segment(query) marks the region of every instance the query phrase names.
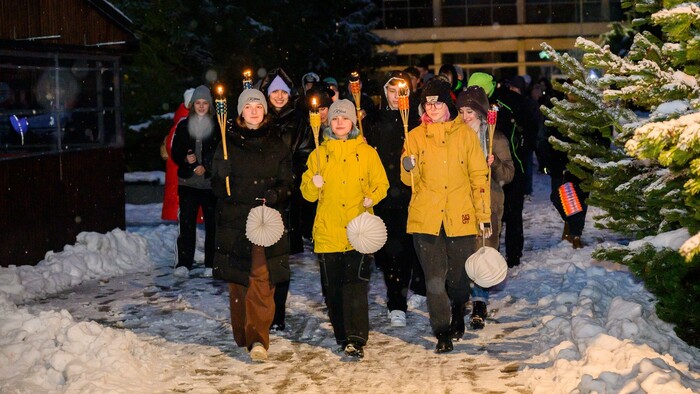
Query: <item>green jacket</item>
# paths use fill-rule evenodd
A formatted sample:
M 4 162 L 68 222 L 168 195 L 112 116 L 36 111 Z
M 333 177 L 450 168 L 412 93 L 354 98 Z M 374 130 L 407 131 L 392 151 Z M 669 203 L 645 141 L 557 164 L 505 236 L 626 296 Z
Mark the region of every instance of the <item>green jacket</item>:
M 370 197 L 374 206 L 386 196 L 389 185 L 385 171 L 377 152 L 361 138 L 351 140 L 327 140 L 318 148 L 310 154 L 307 163 L 307 169 L 302 176 L 301 191 L 304 198 L 312 202 L 319 200 L 313 228 L 314 250 L 317 253 L 345 252 L 353 249 L 347 237 L 346 228 L 350 221 L 365 211 L 363 203 L 365 197 Z M 318 171 L 323 178 L 324 184 L 321 189 L 315 186 L 311 179 Z M 372 214 L 372 207 L 367 210 Z M 319 160 L 321 165 L 319 170 Z
M 488 167 L 476 133 L 463 122 L 460 116 L 451 121 L 429 124 L 423 123 L 411 131 L 405 144 L 402 158 L 411 153 L 416 159 L 416 167 L 412 170 L 414 187 L 408 214 L 407 232 L 438 235 L 442 225 L 448 237 L 472 235 L 478 234 L 478 223 L 490 221 L 490 188 L 487 184 Z M 411 174 L 401 165 L 401 180 L 407 185 L 411 185 Z

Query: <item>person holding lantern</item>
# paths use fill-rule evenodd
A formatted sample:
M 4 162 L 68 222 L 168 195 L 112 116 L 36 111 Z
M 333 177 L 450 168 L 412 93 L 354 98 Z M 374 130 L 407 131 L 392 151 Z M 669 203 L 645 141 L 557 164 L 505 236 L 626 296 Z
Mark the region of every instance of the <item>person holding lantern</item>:
M 269 330 L 275 314 L 274 292 L 276 284 L 290 281 L 288 238 L 284 237 L 272 246 L 266 247 L 255 245 L 246 237 L 246 223 L 249 212 L 261 204 L 260 200 L 264 199 L 264 204 L 281 212 L 285 207 L 293 187 L 290 150 L 275 131 L 267 115 L 268 107 L 264 94 L 257 89 L 246 89 L 239 96 L 237 105 L 238 117 L 227 122 L 226 141 L 220 145 L 214 157 L 212 187 L 218 199 L 216 252 L 214 262 L 214 276 L 229 282 L 231 321 L 234 339 L 239 346 L 248 348 L 252 361 L 266 361 L 269 347 Z
M 463 120 L 477 135 L 482 150 L 487 159 L 487 163 L 491 169 L 490 176 L 490 198 L 492 233 L 490 237 L 485 239 L 477 238 L 477 244 L 482 243 L 499 251 L 501 224 L 504 207 L 504 195 L 503 186 L 513 179 L 515 168 L 510 152 L 509 143 L 504 134 L 498 129 L 494 129 L 492 141 L 489 141 L 489 124 L 488 120 L 489 106 L 488 96 L 480 86 L 470 86 L 460 93 L 457 99 L 457 107 Z M 483 329 L 487 313 L 488 290 L 472 282 L 472 312 L 470 323 L 471 329 Z M 496 119 L 492 119 L 495 125 Z M 492 146 L 492 152 L 488 152 Z
M 215 213 L 216 199 L 212 191 L 211 179 L 212 175 L 212 162 L 216 148 L 220 141 L 220 130 L 213 117 L 214 109 L 211 93 L 208 87 L 201 85 L 194 90 L 191 99 L 192 104 L 187 118 L 179 123 L 174 134 L 171 149 L 171 159 L 177 165 L 179 206 L 178 220 L 179 224 L 179 233 L 177 241 L 177 254 L 174 275 L 182 277 L 189 277 L 189 272 L 193 266 L 196 243 L 196 227 L 198 212 L 201 206 L 204 219 L 205 231 L 205 268 L 203 276 L 211 276 L 214 256 L 215 234 Z
M 387 290 L 387 300 L 388 316 L 392 327 L 406 327 L 407 298 L 409 287 L 420 296 L 425 296 L 425 283 L 424 276 L 414 249 L 412 236 L 406 233 L 407 212 L 411 196 L 411 188 L 401 182 L 399 163 L 405 139 L 404 126 L 401 115 L 400 97 L 406 97 L 407 127 L 411 130 L 420 124 L 417 108 L 418 102 L 410 100 L 411 82 L 409 74 L 399 71 L 393 71 L 384 86 L 385 100 L 382 109 L 368 116 L 365 122 L 365 137 L 368 143 L 377 150 L 390 182 L 390 188 L 386 198 L 376 206 L 375 213 L 383 219 L 387 227 L 388 239 L 384 247 L 374 254 L 376 265 L 382 269 Z
M 459 117 L 450 96 L 451 92 L 449 83 L 436 78 L 428 82 L 422 90 L 420 109 L 423 113 L 421 117 L 421 124 L 409 133 L 401 160 L 401 180 L 405 185 L 413 185 L 413 193 L 408 213 L 407 232 L 413 234 L 414 245 L 425 275 L 427 304 L 432 331 L 437 338 L 436 353 L 453 351 L 452 337 L 464 333 L 464 319 L 463 306 L 469 299 L 469 281 L 464 268 L 466 259 L 477 250 L 476 235 L 480 233 L 489 238 L 491 231 L 491 215 L 489 201 L 490 188 L 487 183 L 488 171 L 487 163 L 476 134 Z M 456 311 L 451 305 L 461 306 Z
M 385 197 L 389 184 L 381 161 L 375 150 L 360 137 L 355 106 L 349 100 L 341 99 L 331 105 L 329 111 L 330 126 L 324 129 L 324 142 L 310 155 L 302 178 L 301 189 L 304 198 L 311 202 L 319 201 L 313 229 L 314 251 L 319 256 L 321 278 L 326 290 L 326 304 L 336 340 L 346 355 L 356 358 L 364 357 L 364 347 L 367 343 L 369 330 L 368 299 L 368 288 L 371 270 L 370 263 L 366 256 L 355 250 L 349 241 L 346 230 L 349 222 L 365 211 L 372 212 L 372 207 Z

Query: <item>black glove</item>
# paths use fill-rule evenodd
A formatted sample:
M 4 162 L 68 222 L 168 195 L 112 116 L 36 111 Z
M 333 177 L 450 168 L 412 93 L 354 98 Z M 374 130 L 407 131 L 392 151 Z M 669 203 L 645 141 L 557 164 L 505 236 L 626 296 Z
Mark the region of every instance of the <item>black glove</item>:
M 268 189 L 265 193 L 264 197 L 266 205 L 270 206 L 276 204 L 278 200 L 278 194 L 276 190 L 272 189 Z
M 405 170 L 410 172 L 415 166 L 415 157 L 411 156 L 407 156 L 402 159 L 402 164 Z

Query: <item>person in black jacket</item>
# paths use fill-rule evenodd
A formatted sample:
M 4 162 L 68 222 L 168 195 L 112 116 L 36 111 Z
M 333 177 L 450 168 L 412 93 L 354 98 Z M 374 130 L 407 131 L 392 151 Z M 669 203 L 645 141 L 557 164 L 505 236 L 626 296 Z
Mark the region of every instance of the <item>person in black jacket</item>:
M 214 109 L 212 97 L 208 87 L 201 85 L 195 89 L 191 99 L 192 105 L 188 117 L 178 125 L 173 137 L 171 152 L 173 161 L 178 165 L 179 225 L 179 235 L 177 241 L 177 253 L 175 275 L 187 278 L 193 265 L 196 242 L 196 226 L 198 209 L 201 205 L 205 227 L 205 267 L 204 276 L 211 276 L 214 253 L 215 231 L 215 211 L 216 199 L 211 188 L 212 164 L 214 153 L 220 141 L 220 130 L 213 114 Z
M 234 339 L 239 346 L 247 348 L 253 361 L 266 361 L 269 347 L 269 329 L 274 317 L 275 309 L 274 298 L 275 284 L 290 280 L 288 237 L 283 237 L 272 246 L 264 247 L 252 244 L 246 237 L 246 222 L 250 211 L 261 204 L 259 199 L 264 198 L 267 206 L 282 212 L 291 193 L 293 178 L 291 170 L 291 155 L 289 149 L 271 126 L 267 115 L 267 103 L 263 93 L 255 89 L 247 89 L 242 92 L 238 100 L 238 117 L 228 122 L 226 143 L 228 158 L 224 159 L 222 145 L 216 152 L 214 159 L 212 185 L 215 194 L 218 198 L 216 251 L 214 262 L 214 276 L 229 282 L 231 317 Z M 230 196 L 226 186 L 227 176 L 229 180 Z
M 382 269 L 387 290 L 387 300 L 388 316 L 392 327 L 406 327 L 407 297 L 409 286 L 414 293 L 424 297 L 426 293 L 423 272 L 418 261 L 413 243 L 412 235 L 406 233 L 408 207 L 411 197 L 411 188 L 401 182 L 399 165 L 405 138 L 403 123 L 398 106 L 399 84 L 404 83 L 411 92 L 411 81 L 409 75 L 400 71 L 393 71 L 384 87 L 385 99 L 380 110 L 369 115 L 365 122 L 365 137 L 368 143 L 376 149 L 385 168 L 390 185 L 386 198 L 376 205 L 375 213 L 384 220 L 387 227 L 388 239 L 384 246 L 374 255 L 377 266 Z M 409 108 L 408 131 L 420 125 L 418 110 L 419 99 L 409 96 Z
M 270 120 L 279 136 L 289 148 L 293 157 L 300 144 L 299 125 L 300 112 L 295 110 L 295 99 L 292 95 L 294 85 L 292 79 L 286 74 L 282 68 L 276 68 L 269 72 L 261 84 L 261 91 L 267 94 Z M 294 187 L 289 202 L 285 208 L 285 215 L 288 219 L 289 229 L 290 254 L 303 253 L 303 246 L 298 211 L 302 208 L 299 202 L 302 198 L 298 188 L 300 181 L 300 174 L 295 173 Z M 290 285 L 289 281 L 277 283 L 275 290 L 275 314 L 270 331 L 281 331 L 285 329 L 286 302 Z

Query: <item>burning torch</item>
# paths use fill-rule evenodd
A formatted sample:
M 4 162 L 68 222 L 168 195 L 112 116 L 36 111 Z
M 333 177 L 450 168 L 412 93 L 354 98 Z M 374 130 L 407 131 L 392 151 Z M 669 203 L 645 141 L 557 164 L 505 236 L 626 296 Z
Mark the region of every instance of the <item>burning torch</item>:
M 361 99 L 361 85 L 359 73 L 353 71 L 350 75 L 349 85 L 353 98 L 355 102 L 357 112 L 358 124 L 360 132 L 360 135 L 363 135 L 363 131 L 361 117 L 361 109 L 360 105 Z
M 321 123 L 321 119 L 320 114 L 318 109 L 318 105 L 317 98 L 313 96 L 312 101 L 312 108 L 309 112 L 309 119 L 312 130 L 314 136 L 314 140 L 318 166 L 317 175 L 319 174 L 320 168 L 320 154 L 318 149 L 319 147 L 319 135 Z
M 218 122 L 220 127 L 222 142 L 224 161 L 228 160 L 226 137 L 227 108 L 227 103 L 226 99 L 223 94 L 223 85 L 217 86 L 217 91 L 218 97 L 215 101 L 215 106 L 217 117 Z M 228 175 L 225 180 L 227 196 L 231 196 L 230 187 L 230 181 Z
M 253 88 L 252 79 L 252 72 L 249 70 L 247 70 L 243 72 L 243 79 L 242 83 L 243 85 L 243 89 L 251 89 Z
M 406 82 L 403 81 L 398 84 L 398 108 L 400 113 L 404 128 L 404 138 L 407 150 L 407 153 L 410 158 L 411 153 L 408 149 L 408 127 L 409 105 L 409 96 L 410 92 L 408 86 Z M 412 190 L 414 187 L 414 180 L 413 173 L 411 170 L 411 184 Z

